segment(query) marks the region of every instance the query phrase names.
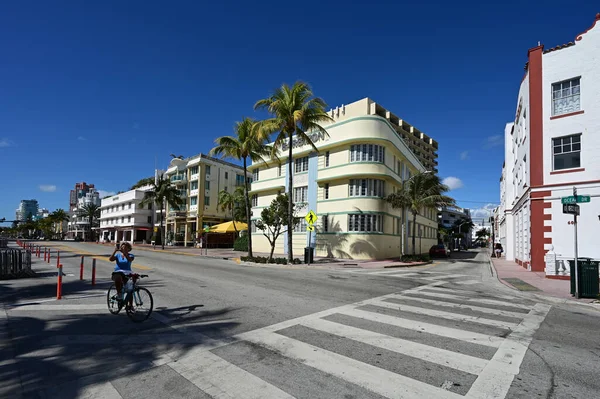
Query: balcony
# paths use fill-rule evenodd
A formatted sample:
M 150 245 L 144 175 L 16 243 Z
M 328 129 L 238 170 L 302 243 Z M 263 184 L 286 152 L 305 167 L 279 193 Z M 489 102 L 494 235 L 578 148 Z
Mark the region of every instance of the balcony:
M 187 179 L 185 175 L 175 175 L 170 178 L 170 181 L 175 184 L 179 184 L 186 183 L 187 181 Z

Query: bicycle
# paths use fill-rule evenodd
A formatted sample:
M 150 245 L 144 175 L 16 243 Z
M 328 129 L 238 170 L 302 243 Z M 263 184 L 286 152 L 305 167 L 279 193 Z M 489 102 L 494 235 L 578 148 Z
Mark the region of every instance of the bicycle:
M 118 315 L 124 306 L 127 314 L 130 319 L 135 322 L 142 322 L 149 318 L 153 309 L 153 298 L 149 290 L 143 287 L 138 287 L 138 280 L 149 276 L 133 273 L 128 275 L 129 279 L 122 289 L 122 299 L 118 298 L 115 284 L 111 285 L 107 293 L 107 303 L 110 314 Z M 147 310 L 147 314 L 142 314 L 143 310 Z M 145 295 L 146 299 L 142 299 Z

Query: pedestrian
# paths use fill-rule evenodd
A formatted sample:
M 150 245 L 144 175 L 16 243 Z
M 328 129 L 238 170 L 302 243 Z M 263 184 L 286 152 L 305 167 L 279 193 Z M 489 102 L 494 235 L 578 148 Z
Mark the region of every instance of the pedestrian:
M 503 251 L 502 246 L 500 243 L 497 243 L 495 246 L 495 250 L 496 258 L 500 258 Z

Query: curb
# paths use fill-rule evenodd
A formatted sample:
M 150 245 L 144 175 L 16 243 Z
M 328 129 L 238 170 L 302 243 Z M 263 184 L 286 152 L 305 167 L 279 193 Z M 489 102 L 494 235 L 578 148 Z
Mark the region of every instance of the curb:
M 427 262 L 415 263 L 416 264 L 401 265 L 393 265 L 383 266 L 383 268 L 409 268 L 427 265 L 435 263 L 431 260 Z

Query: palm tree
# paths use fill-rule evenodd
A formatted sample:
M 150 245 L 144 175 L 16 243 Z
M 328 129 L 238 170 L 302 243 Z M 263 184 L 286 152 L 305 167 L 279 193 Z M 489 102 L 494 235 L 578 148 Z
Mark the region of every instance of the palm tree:
M 216 146 L 210 150 L 209 154 L 215 156 L 227 157 L 237 159 L 243 161 L 244 180 L 244 191 L 246 214 L 246 218 L 249 224 L 251 220 L 251 210 L 249 192 L 249 185 L 247 177 L 247 162 L 249 157 L 252 162 L 262 161 L 266 163 L 265 158 L 271 154 L 271 147 L 265 144 L 269 136 L 262 133 L 256 121 L 250 118 L 245 118 L 241 121 L 236 123 L 234 128 L 235 136 L 228 136 L 220 137 L 215 140 Z M 253 257 L 252 244 L 252 235 L 250 230 L 248 233 L 248 256 Z
M 175 207 L 179 207 L 183 204 L 183 200 L 180 196 L 179 190 L 171 184 L 170 179 L 159 176 L 157 180 L 151 183 L 152 188 L 146 191 L 144 199 L 139 204 L 144 205 L 151 203 L 155 203 L 160 209 L 160 236 L 162 249 L 164 250 L 165 235 L 163 229 L 163 209 L 166 204 L 170 204 Z
M 450 190 L 446 185 L 442 184 L 438 176 L 427 171 L 416 174 L 404 182 L 400 190 L 387 196 L 386 200 L 394 209 L 403 209 L 408 208 L 413 217 L 412 228 L 412 249 L 413 255 L 416 255 L 416 220 L 421 211 L 425 209 L 435 209 L 446 206 L 454 206 L 455 200 L 449 196 L 443 195 Z
M 287 141 L 288 149 L 288 261 L 293 263 L 293 239 L 292 235 L 294 218 L 293 211 L 293 189 L 292 160 L 293 140 L 294 136 L 312 146 L 314 151 L 319 152 L 309 135 L 313 132 L 320 132 L 328 135 L 326 130 L 320 124 L 334 121 L 326 112 L 327 105 L 321 98 L 315 97 L 309 85 L 303 82 L 297 82 L 291 87 L 285 83 L 268 98 L 260 100 L 255 104 L 255 109 L 266 109 L 273 117 L 261 122 L 261 132 L 268 135 L 277 133 L 272 150 L 272 159 Z
M 88 219 L 89 225 L 90 237 L 93 242 L 94 240 L 94 235 L 92 229 L 95 225 L 96 220 L 100 217 L 100 206 L 96 204 L 91 203 L 87 203 L 80 208 L 78 212 L 78 216 L 83 217 Z
M 60 237 L 62 240 L 63 236 L 63 222 L 66 221 L 68 222 L 70 219 L 68 213 L 64 210 L 59 208 L 53 212 L 49 216 L 53 222 L 59 225 L 59 231 Z
M 236 187 L 233 193 L 223 190 L 219 192 L 218 205 L 222 211 L 229 211 L 231 214 L 232 221 L 236 222 L 235 213 L 235 209 L 239 203 L 243 200 L 244 194 L 244 187 Z M 234 222 L 234 229 L 237 237 L 237 228 Z

